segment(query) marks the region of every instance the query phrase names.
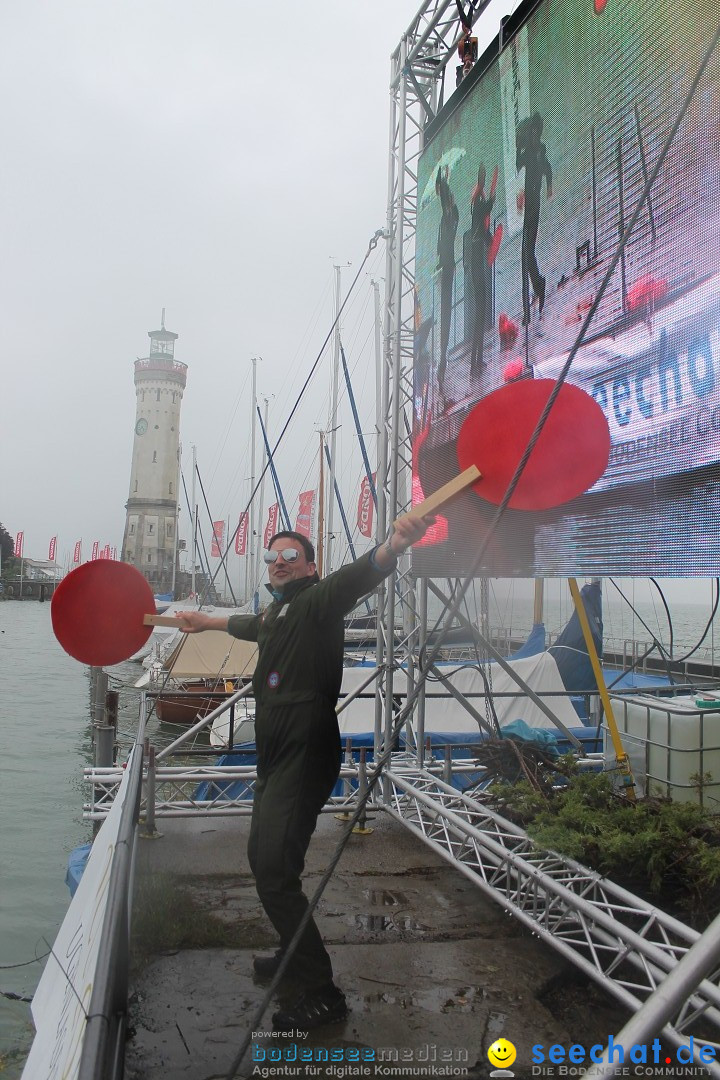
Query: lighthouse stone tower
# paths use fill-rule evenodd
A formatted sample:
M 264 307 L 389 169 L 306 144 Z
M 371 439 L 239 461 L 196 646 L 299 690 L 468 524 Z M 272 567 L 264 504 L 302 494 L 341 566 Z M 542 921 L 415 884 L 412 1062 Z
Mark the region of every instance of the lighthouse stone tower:
M 160 329 L 148 332 L 150 343 L 149 356 L 136 360 L 134 376 L 137 402 L 129 495 L 122 551 L 122 559 L 140 570 L 157 593 L 166 593 L 172 590 L 177 547 L 180 409 L 186 381 L 187 365 L 174 360 L 174 348 L 178 335 L 164 328 L 164 309 Z

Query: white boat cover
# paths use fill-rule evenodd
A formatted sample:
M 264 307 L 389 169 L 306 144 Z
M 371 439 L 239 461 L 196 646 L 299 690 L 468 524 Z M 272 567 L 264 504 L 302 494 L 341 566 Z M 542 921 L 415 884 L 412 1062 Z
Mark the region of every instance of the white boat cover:
M 575 728 L 581 723 L 568 697 L 555 660 L 548 652 L 543 652 L 520 660 L 509 661 L 509 665 L 554 714 L 566 728 Z M 519 718 L 531 727 L 557 731 L 557 726 L 522 690 L 500 665 L 494 663 L 484 669 L 490 682 L 495 710 L 501 727 Z M 365 689 L 338 716 L 341 735 L 372 733 L 374 729 L 375 707 L 375 681 L 372 677 L 375 669 L 370 665 L 344 668 L 339 710 L 346 697 L 370 680 Z M 425 733 L 460 733 L 477 734 L 480 730 L 478 722 L 451 694 L 441 681 L 432 678 L 427 681 L 425 696 Z M 474 708 L 482 717 L 486 716 L 485 686 L 478 665 L 438 664 L 438 668 L 457 690 L 468 698 Z M 227 746 L 229 718 L 224 714 L 214 721 L 210 736 L 211 745 L 218 747 Z M 394 698 L 402 706 L 407 694 L 405 673 L 397 673 L 394 680 Z M 251 698 L 243 709 L 252 710 Z M 244 733 L 243 738 L 252 740 L 252 734 Z
M 510 666 L 549 708 L 566 728 L 577 727 L 579 722 L 577 713 L 568 698 L 554 658 L 545 651 L 533 656 L 509 662 Z M 557 730 L 556 726 L 496 662 L 484 668 L 490 681 L 496 715 L 501 727 L 520 718 L 530 727 Z M 429 678 L 425 692 L 425 730 L 428 734 L 438 732 L 460 732 L 477 733 L 480 729 L 476 720 L 438 679 Z M 478 665 L 438 664 L 438 668 L 454 687 L 469 699 L 473 707 L 482 717 L 486 716 L 485 686 Z M 339 716 L 340 734 L 353 734 L 373 731 L 375 710 L 375 684 L 373 681 Z M 356 667 L 344 669 L 341 700 L 364 683 L 372 673 L 372 667 Z M 397 673 L 394 680 L 394 697 L 403 705 L 407 691 L 405 674 Z
M 257 644 L 232 638 L 225 631 L 211 630 L 198 634 L 182 634 L 169 656 L 162 663 L 162 670 L 170 673 L 174 679 L 200 678 L 217 678 L 250 677 L 254 672 L 258 649 Z

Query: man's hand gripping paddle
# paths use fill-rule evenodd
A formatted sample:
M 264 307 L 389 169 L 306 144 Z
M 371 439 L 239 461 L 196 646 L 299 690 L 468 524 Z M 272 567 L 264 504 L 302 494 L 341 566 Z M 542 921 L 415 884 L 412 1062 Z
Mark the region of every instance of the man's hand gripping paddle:
M 412 509 L 422 516 L 432 514 L 469 486 L 482 498 L 496 505 L 502 501 L 555 385 L 554 380 L 528 379 L 501 387 L 481 400 L 463 421 L 457 441 L 457 452 L 460 474 Z M 576 386 L 563 384 L 508 504 L 510 508 L 535 511 L 556 507 L 572 500 L 592 487 L 606 469 L 610 450 L 610 435 L 604 412 L 592 397 Z

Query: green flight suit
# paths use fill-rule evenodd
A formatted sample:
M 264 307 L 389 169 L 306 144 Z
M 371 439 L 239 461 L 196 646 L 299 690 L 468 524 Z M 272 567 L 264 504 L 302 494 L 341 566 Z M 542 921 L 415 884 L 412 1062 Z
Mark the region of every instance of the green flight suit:
M 280 937 L 280 948 L 286 949 L 308 905 L 300 880 L 306 853 L 319 814 L 337 781 L 341 764 L 341 744 L 335 708 L 341 688 L 344 638 L 344 618 L 361 596 L 375 588 L 390 572 L 379 570 L 368 554 L 321 580 L 316 576 L 293 580 L 260 616 L 230 616 L 227 630 L 233 637 L 259 642 L 259 656 L 253 680 L 257 758 L 257 776 L 248 849 L 249 862 L 263 907 Z M 295 952 L 293 966 L 309 989 L 332 982 L 332 964 L 314 920 L 310 920 Z

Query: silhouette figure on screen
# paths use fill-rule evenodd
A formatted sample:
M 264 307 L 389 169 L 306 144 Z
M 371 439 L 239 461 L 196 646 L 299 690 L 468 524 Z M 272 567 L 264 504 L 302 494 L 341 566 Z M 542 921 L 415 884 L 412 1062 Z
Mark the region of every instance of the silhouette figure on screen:
M 524 166 L 523 221 L 521 260 L 523 313 L 523 326 L 530 323 L 530 283 L 539 304 L 539 314 L 542 314 L 545 300 L 546 282 L 538 266 L 535 248 L 538 234 L 543 177 L 546 181 L 546 195 L 549 200 L 552 196 L 552 171 L 547 156 L 545 144 L 541 140 L 544 123 L 539 113 L 535 112 L 519 124 L 516 130 L 516 166 L 518 171 Z
M 490 219 L 495 199 L 492 193 L 486 197 L 484 191 L 486 172 L 484 165 L 479 164 L 477 182 L 471 196 L 471 230 L 470 265 L 475 303 L 470 373 L 472 377 L 478 376 L 486 365 L 483 358 L 485 329 L 487 320 L 488 282 L 488 255 L 492 238 L 490 227 Z
M 455 243 L 459 219 L 459 212 L 448 182 L 448 167 L 443 170 L 439 168 L 436 179 L 436 192 L 439 198 L 442 212 L 438 232 L 437 254 L 438 258 L 437 270 L 440 274 L 440 360 L 438 368 L 438 383 L 441 396 L 445 400 L 445 377 L 447 365 L 447 354 L 449 342 L 455 268 Z

